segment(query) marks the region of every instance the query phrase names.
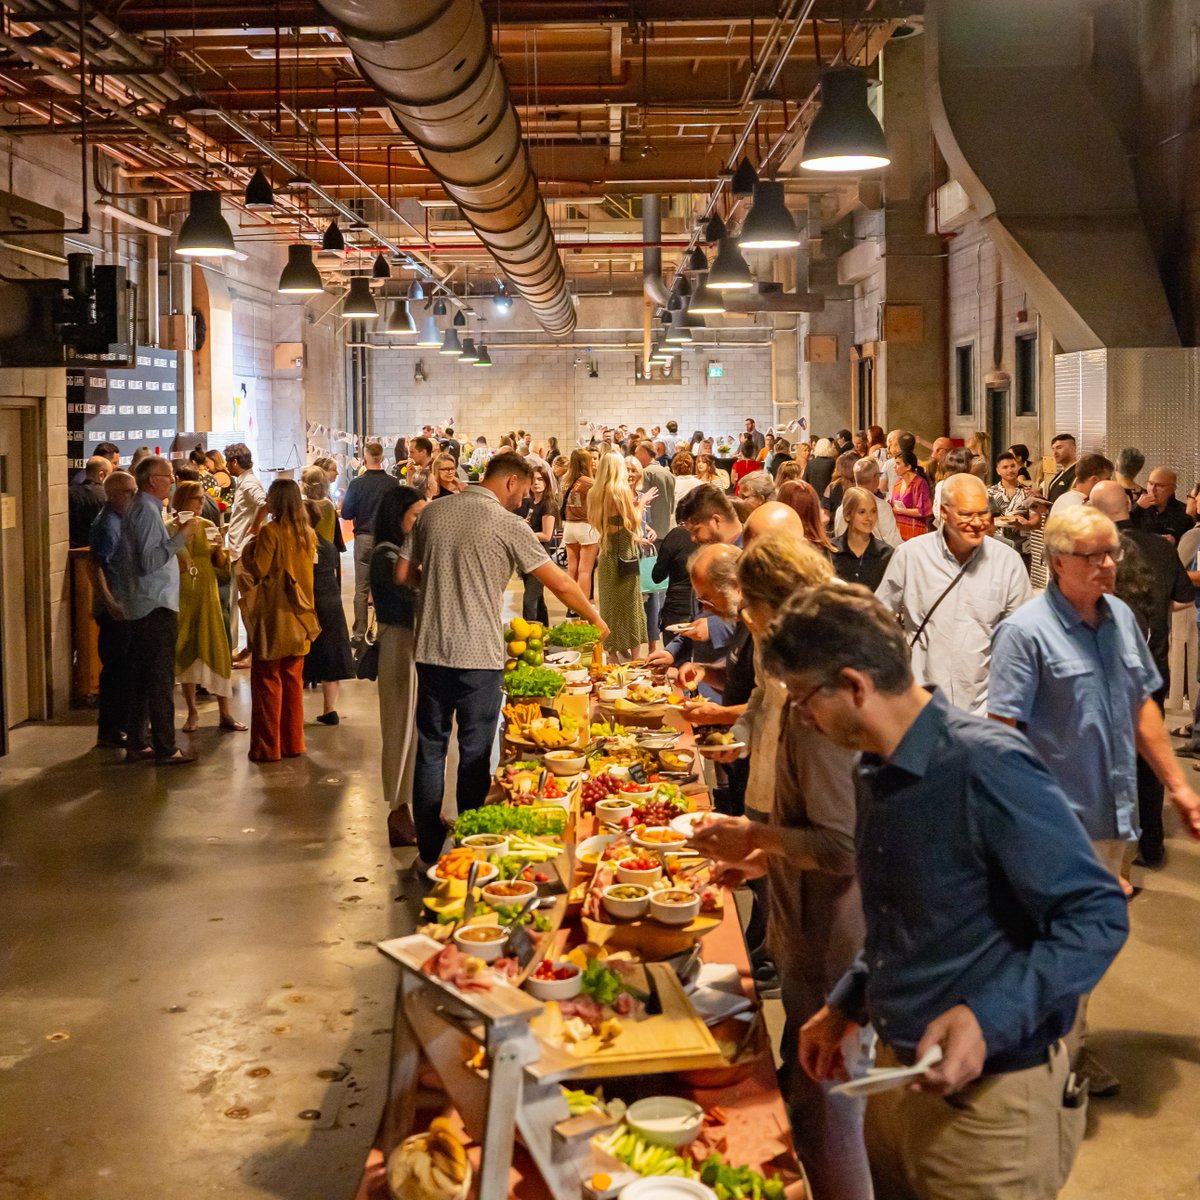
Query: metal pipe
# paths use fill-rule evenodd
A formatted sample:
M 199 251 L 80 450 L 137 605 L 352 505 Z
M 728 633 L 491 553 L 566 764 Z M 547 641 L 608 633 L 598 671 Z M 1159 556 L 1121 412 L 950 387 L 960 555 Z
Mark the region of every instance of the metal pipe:
M 320 6 L 338 27 L 363 76 L 381 91 L 397 120 L 415 146 L 546 331 L 557 337 L 569 336 L 576 323 L 575 310 L 546 210 L 534 176 L 507 85 L 491 50 L 480 0 L 416 0 L 400 8 L 380 0 L 320 0 Z
M 166 237 L 171 235 L 171 231 L 168 227 L 150 221 L 128 212 L 108 202 L 102 202 L 96 205 L 96 211 L 138 229 L 147 234 Z
M 669 300 L 670 292 L 662 278 L 661 231 L 661 200 L 659 195 L 648 193 L 642 197 L 643 247 L 643 286 L 646 297 L 657 307 L 664 307 Z

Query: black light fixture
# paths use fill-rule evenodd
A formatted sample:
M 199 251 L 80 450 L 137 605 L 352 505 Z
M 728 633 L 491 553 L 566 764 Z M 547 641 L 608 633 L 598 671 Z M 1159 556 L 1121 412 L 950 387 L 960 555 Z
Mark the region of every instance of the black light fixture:
M 673 290 L 682 299 L 686 301 L 692 296 L 693 290 L 691 283 L 685 276 L 681 274 L 676 279 Z
M 372 268 L 372 278 L 376 280 L 385 280 L 391 277 L 391 270 L 387 260 L 383 253 L 379 252 L 375 257 Z
M 683 306 L 679 294 L 673 290 L 667 302 L 666 308 L 669 312 L 673 313 L 680 310 Z
M 452 323 L 445 331 L 439 354 L 457 357 L 462 354 L 462 348 L 457 329 Z
M 720 292 L 715 291 L 708 286 L 707 282 L 703 281 L 693 294 L 688 307 L 689 314 L 706 315 L 719 315 L 725 313 L 726 309 Z
M 246 186 L 244 199 L 245 207 L 251 210 L 268 210 L 274 208 L 274 192 L 269 180 L 259 166 L 256 170 Z
M 667 329 L 665 335 L 665 343 L 678 345 L 689 343 L 693 340 L 691 329 L 687 323 L 683 310 L 678 310 L 674 315 L 670 325 Z
M 760 180 L 755 186 L 753 203 L 736 240 L 742 250 L 774 250 L 791 249 L 799 246 L 801 241 L 793 217 L 786 207 L 784 185 L 776 181 Z
M 398 336 L 407 336 L 417 333 L 416 326 L 407 302 L 398 300 L 393 304 L 387 321 L 384 327 L 383 332 L 389 335 Z
M 408 298 L 410 302 L 425 300 L 424 286 L 418 278 L 411 281 L 408 290 Z
M 336 217 L 330 221 L 322 237 L 322 250 L 336 252 L 344 252 L 346 247 L 344 237 L 337 223 Z
M 698 246 L 691 251 L 689 256 L 687 269 L 693 272 L 702 272 L 707 271 L 709 265 L 707 257 L 703 249 Z
M 435 317 L 442 317 L 446 315 L 447 309 L 444 299 L 439 296 L 434 302 L 432 312 Z
M 416 344 L 421 347 L 434 348 L 441 346 L 442 337 L 435 316 L 428 314 L 423 319 L 419 336 Z
M 475 345 L 474 338 L 468 335 L 461 340 L 461 354 L 459 358 L 460 363 L 470 365 L 474 365 L 478 360 L 479 355 Z
M 189 213 L 181 228 L 176 247 L 176 253 L 183 257 L 216 258 L 232 256 L 236 251 L 232 232 L 221 211 L 221 193 L 214 191 L 192 191 L 189 196 Z
M 734 239 L 727 236 L 720 240 L 717 257 L 710 268 L 707 281 L 709 288 L 716 291 L 737 290 L 748 290 L 753 286 L 754 281 L 748 265 L 742 256 Z
M 453 318 L 452 324 L 459 329 L 465 328 L 467 321 L 461 308 L 457 309 Z
M 825 172 L 858 172 L 886 167 L 890 161 L 885 133 L 869 104 L 869 82 L 866 72 L 857 67 L 838 67 L 823 71 L 820 82 L 820 108 L 807 133 L 800 164 L 804 169 Z
M 481 341 L 478 348 L 478 355 L 476 360 L 473 365 L 479 368 L 490 368 L 494 365 L 486 345 Z
M 730 185 L 730 191 L 733 196 L 751 195 L 755 185 L 758 181 L 758 175 L 748 158 L 744 156 L 733 174 Z
M 343 300 L 341 312 L 342 317 L 356 319 L 377 319 L 379 314 L 375 301 L 370 292 L 370 280 L 365 276 L 355 276 L 350 279 L 349 291 Z
M 288 248 L 288 261 L 281 273 L 276 291 L 282 294 L 308 295 L 321 293 L 324 289 L 322 278 L 313 260 L 311 246 L 307 244 L 291 244 Z
M 703 234 L 703 240 L 709 244 L 718 243 L 726 234 L 726 226 L 719 214 L 714 214 L 706 223 Z

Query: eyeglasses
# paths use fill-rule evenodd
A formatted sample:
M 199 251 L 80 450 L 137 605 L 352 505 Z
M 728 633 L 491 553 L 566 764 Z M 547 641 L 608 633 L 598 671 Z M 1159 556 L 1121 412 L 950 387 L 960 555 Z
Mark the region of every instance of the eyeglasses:
M 943 505 L 954 517 L 961 524 L 981 524 L 986 523 L 990 516 L 990 510 L 986 509 L 981 511 L 968 511 L 960 510 L 948 505 Z
M 1097 567 L 1103 565 L 1106 558 L 1111 559 L 1114 564 L 1119 564 L 1125 556 L 1124 547 L 1119 546 L 1091 553 L 1082 553 L 1070 552 L 1067 556 L 1086 560 L 1090 566 Z
M 822 683 L 815 686 L 801 698 L 792 702 L 795 712 L 802 722 L 810 724 L 814 721 L 808 705 L 818 692 L 832 688 L 837 685 L 826 683 Z

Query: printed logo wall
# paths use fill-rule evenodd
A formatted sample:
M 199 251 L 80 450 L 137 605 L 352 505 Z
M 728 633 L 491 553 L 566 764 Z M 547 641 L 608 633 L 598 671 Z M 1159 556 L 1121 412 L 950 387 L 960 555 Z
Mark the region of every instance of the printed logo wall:
M 136 448 L 145 445 L 157 453 L 169 453 L 177 429 L 177 353 L 172 350 L 140 348 L 134 368 L 110 367 L 102 359 L 74 358 L 67 365 L 67 464 L 70 475 L 83 467 L 99 442 L 111 442 L 119 446 L 122 466 L 127 466 Z

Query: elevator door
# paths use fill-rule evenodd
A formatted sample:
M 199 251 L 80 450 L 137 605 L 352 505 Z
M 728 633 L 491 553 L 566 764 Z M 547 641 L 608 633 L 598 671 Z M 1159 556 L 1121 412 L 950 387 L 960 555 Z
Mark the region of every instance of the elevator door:
M 22 427 L 21 412 L 10 409 L 0 409 L 0 551 L 2 555 L 3 601 L 3 670 L 5 724 L 10 728 L 30 718 L 26 607 L 27 603 L 23 507 L 24 493 L 22 470 Z

